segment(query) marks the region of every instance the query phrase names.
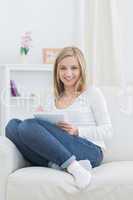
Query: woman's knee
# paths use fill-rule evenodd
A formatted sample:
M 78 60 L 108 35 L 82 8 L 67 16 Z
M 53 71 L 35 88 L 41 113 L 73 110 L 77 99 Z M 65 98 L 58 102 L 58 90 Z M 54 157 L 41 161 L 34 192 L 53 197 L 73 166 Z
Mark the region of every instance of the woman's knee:
M 16 126 L 22 121 L 20 119 L 14 118 L 12 119 L 7 123 L 6 127 L 11 126 Z
M 17 119 L 11 119 L 7 124 L 5 128 L 5 133 L 7 137 L 9 134 L 14 132 L 14 129 L 15 131 L 21 122 L 21 120 Z
M 36 125 L 35 119 L 26 119 L 22 122 L 21 123 L 18 127 L 18 131 L 21 138 L 27 141 L 28 141 L 28 138 L 30 140 L 34 138 L 34 132 Z
M 11 119 L 8 123 L 5 128 L 5 133 L 6 137 L 16 144 L 18 144 L 19 140 L 18 133 L 18 127 L 21 122 L 21 120 L 17 119 Z
M 32 125 L 33 127 L 36 123 L 36 120 L 34 118 L 31 118 L 23 120 L 19 126 L 19 130 L 21 130 L 25 131 L 27 129 L 31 128 Z

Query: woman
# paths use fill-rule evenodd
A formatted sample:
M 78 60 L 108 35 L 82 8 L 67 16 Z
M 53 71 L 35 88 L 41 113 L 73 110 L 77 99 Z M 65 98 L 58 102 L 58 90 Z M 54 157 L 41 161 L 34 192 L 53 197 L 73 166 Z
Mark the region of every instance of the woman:
M 105 100 L 99 88 L 93 86 L 87 85 L 86 80 L 85 61 L 81 50 L 75 47 L 65 47 L 60 53 L 56 59 L 54 67 L 54 96 L 50 98 L 47 108 L 55 112 L 62 112 L 68 115 L 70 121 L 60 122 L 56 125 L 40 119 L 27 119 L 23 121 L 16 119 L 10 120 L 6 127 L 6 136 L 15 143 L 18 148 L 27 160 L 28 159 L 33 165 L 46 166 L 52 166 L 54 164 L 63 170 L 65 170 L 73 176 L 77 187 L 81 189 L 86 187 L 89 185 L 91 178 L 91 171 L 86 169 L 82 164 L 81 160 L 86 160 L 90 161 L 92 168 L 100 165 L 103 159 L 103 151 L 105 148 L 104 140 L 111 135 L 112 127 L 106 104 Z

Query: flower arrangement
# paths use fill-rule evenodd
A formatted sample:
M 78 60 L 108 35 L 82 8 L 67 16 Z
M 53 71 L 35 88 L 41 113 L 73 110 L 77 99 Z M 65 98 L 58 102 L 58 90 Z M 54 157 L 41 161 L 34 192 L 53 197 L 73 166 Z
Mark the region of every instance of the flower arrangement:
M 22 35 L 21 39 L 20 54 L 23 55 L 27 55 L 31 46 L 31 40 L 32 42 L 31 33 L 29 30 L 28 32 L 26 32 Z

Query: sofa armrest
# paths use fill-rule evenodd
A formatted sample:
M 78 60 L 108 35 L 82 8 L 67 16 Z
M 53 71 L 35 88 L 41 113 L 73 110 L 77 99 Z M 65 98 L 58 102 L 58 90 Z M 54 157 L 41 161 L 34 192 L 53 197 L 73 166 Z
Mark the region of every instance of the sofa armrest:
M 17 148 L 8 138 L 4 136 L 0 136 L 0 200 L 5 200 L 6 188 L 6 187 L 8 176 L 16 170 L 30 165 L 30 163 L 24 159 L 24 158 Z
M 20 168 L 22 168 L 28 166 L 29 166 L 29 162 L 26 160 L 24 158 L 20 152 L 11 140 L 10 141 L 7 137 L 3 136 L 0 136 L 0 164 L 1 162 L 0 167 L 0 171 L 2 170 L 3 172 L 3 170 L 9 173 L 9 174 Z

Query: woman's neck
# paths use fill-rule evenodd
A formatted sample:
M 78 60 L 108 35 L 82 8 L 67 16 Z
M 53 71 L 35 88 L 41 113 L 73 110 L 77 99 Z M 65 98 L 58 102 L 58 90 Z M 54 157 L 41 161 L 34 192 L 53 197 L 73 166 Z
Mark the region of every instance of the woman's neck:
M 76 94 L 75 88 L 65 88 L 63 95 L 67 97 L 72 96 Z
M 68 97 L 72 96 L 76 96 L 80 95 L 80 93 L 84 92 L 86 89 L 86 87 L 83 88 L 82 91 L 76 91 L 75 88 L 71 87 L 72 88 L 65 88 L 63 94 L 63 96 Z
M 75 92 L 73 91 L 64 91 L 63 96 L 68 97 L 75 95 Z

